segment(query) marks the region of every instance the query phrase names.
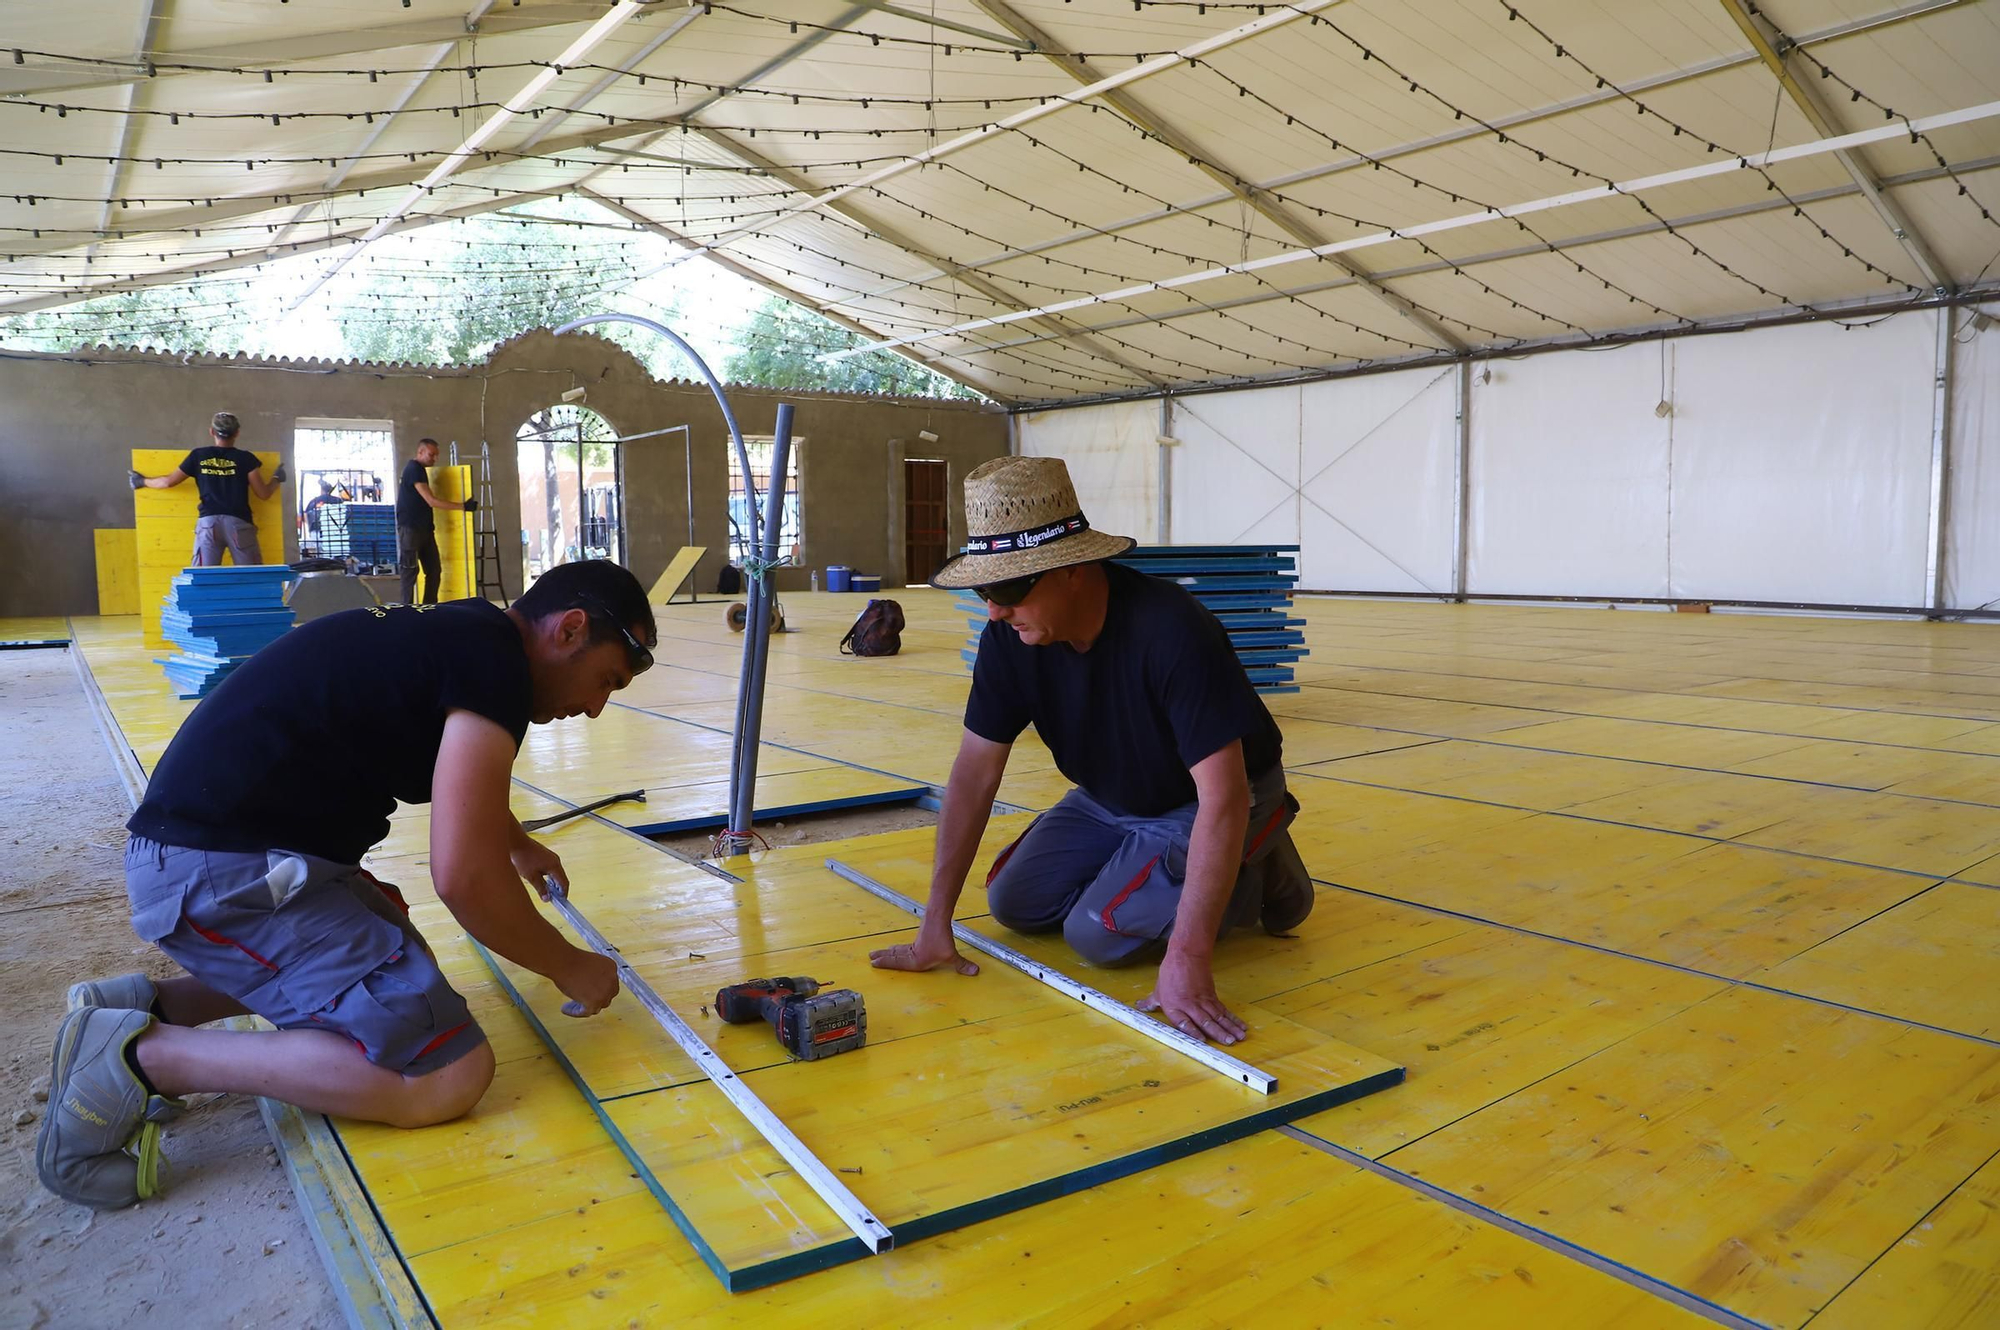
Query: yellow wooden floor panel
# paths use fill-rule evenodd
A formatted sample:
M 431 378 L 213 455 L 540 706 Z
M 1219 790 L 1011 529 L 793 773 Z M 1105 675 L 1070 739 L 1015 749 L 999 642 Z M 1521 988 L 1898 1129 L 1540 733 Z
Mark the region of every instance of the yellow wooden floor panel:
M 445 1326 L 648 1325 L 768 1325 L 773 1315 L 797 1314 L 810 1324 L 1090 1326 L 1156 1325 L 1237 1329 L 1246 1325 L 1441 1325 L 1474 1323 L 1494 1327 L 1679 1327 L 1702 1323 L 1666 1303 L 1281 1136 L 1266 1134 L 1052 1202 L 1006 1220 L 941 1235 L 867 1261 L 736 1297 L 722 1291 L 648 1195 L 624 1193 L 554 1216 L 416 1258 L 411 1263 Z M 603 1162 L 606 1176 L 624 1165 Z
M 36 641 L 70 641 L 71 632 L 66 619 L 61 616 L 26 616 L 22 617 L 0 618 L 0 642 Z
M 1323 848 L 1317 839 L 1300 842 L 1310 864 L 1329 864 L 1343 885 L 1652 959 L 1742 979 L 1774 965 L 1924 890 L 1930 883 L 1912 875 L 1725 844 L 1706 844 L 1682 836 L 1545 815 L 1497 827 L 1478 839 L 1440 841 L 1357 861 L 1353 844 Z
M 1301 1130 L 1378 1158 L 1507 1097 L 1722 990 L 1718 981 L 1489 927 L 1472 926 L 1465 931 L 1272 998 L 1268 1007 L 1331 1036 L 1396 1049 L 1407 1067 L 1406 1080 L 1393 1094 L 1344 1105 L 1299 1121 Z M 1495 1138 L 1494 1148 L 1513 1148 L 1507 1138 Z
M 1763 984 L 2000 1041 L 2000 889 L 1946 881 L 1755 977 Z
M 1819 1320 L 1830 1325 L 1982 1326 L 1994 1319 L 1998 1049 L 1809 1001 L 1809 996 L 1995 1038 L 1992 943 L 2000 854 L 1991 819 L 2000 643 L 1976 626 L 1308 601 L 1307 688 L 1272 698 L 1304 808 L 1296 835 L 1316 876 L 1386 898 L 1326 886 L 1296 938 L 1235 935 L 1218 948 L 1218 986 L 1253 1015 L 1245 1057 L 1323 1034 L 1409 1066 L 1406 1085 L 1310 1118 L 1314 1132 L 1771 1324 L 1794 1325 L 1853 1280 Z M 732 1298 L 700 1262 L 428 889 L 425 810 L 407 809 L 369 864 L 405 887 L 445 969 L 493 1037 L 502 1065 L 489 1098 L 463 1122 L 415 1133 L 343 1123 L 342 1139 L 444 1324 L 727 1323 L 794 1309 L 831 1324 L 937 1322 L 1002 1298 L 1010 1324 L 1683 1324 L 1667 1304 L 1295 1142 L 1265 1134 L 867 1261 Z M 819 868 L 829 846 L 784 846 L 731 859 L 733 886 L 587 818 L 550 832 L 585 909 L 679 1007 L 749 1067 L 776 1048 L 763 1028 L 702 1023 L 704 989 L 765 966 L 811 965 L 869 995 L 883 1061 L 917 1081 L 949 1039 L 1015 1029 L 1019 1048 L 987 1046 L 986 1128 L 900 1117 L 909 1157 L 1008 1144 L 989 1116 L 1056 1086 L 1038 1030 L 1078 1016 L 996 974 L 892 976 L 866 970 L 865 951 L 914 924 Z M 840 760 L 940 784 L 956 748 L 965 686 L 963 614 L 936 592 L 896 592 L 910 618 L 903 656 L 856 663 L 833 649 L 861 601 L 834 595 L 785 597 L 792 633 L 776 636 L 763 775 L 802 780 Z M 577 800 L 647 785 L 656 802 L 605 812 L 626 817 L 706 795 L 725 773 L 741 640 L 709 603 L 663 610 L 661 665 L 619 698 L 663 713 L 533 732 L 522 775 Z M 663 1145 L 730 1168 L 700 1091 L 645 1014 L 624 1002 L 591 1022 L 549 1018 L 568 1050 Z M 168 696 L 131 620 L 77 619 L 77 642 L 136 753 L 150 766 L 190 707 Z M 831 850 L 917 897 L 929 875 L 930 833 L 919 830 Z M 985 919 L 975 871 L 960 917 L 1129 998 L 1151 986 L 1148 970 L 1087 971 L 1054 938 L 1013 936 Z M 1029 733 L 1000 797 L 1041 808 L 1069 788 Z M 1771 985 L 1803 996 L 1748 990 L 1593 947 Z M 1027 823 L 995 819 L 980 864 Z M 1354 784 L 1370 765 L 1412 788 Z M 894 1188 L 867 1160 L 849 1181 Z M 521 817 L 553 806 L 517 789 Z M 814 1120 L 808 1094 L 785 1110 Z M 783 1182 L 758 1179 L 782 1209 Z
M 1737 989 L 1712 998 L 1393 1154 L 1391 1163 L 1770 1325 L 1800 1326 L 2000 1148 L 2000 1048 L 1770 994 Z
M 1996 1157 L 1917 1224 L 1812 1322 L 1816 1330 L 1878 1330 L 1886 1326 L 1938 1329 L 2000 1325 L 2000 1168 L 2000 1157 Z

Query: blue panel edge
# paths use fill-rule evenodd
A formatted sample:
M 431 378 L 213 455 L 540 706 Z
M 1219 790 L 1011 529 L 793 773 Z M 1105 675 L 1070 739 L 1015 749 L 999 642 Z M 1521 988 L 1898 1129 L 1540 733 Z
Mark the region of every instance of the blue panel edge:
M 916 802 L 931 794 L 931 786 L 912 785 L 904 788 L 826 800 L 754 809 L 753 820 L 778 818 L 878 804 Z M 663 835 L 726 825 L 726 814 L 712 814 L 663 822 L 631 826 L 629 830 L 643 836 Z

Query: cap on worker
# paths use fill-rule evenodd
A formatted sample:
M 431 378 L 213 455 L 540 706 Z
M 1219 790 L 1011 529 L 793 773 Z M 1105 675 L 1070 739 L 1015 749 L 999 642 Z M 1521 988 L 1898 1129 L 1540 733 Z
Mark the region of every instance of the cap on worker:
M 1133 548 L 1134 539 L 1092 530 L 1082 511 L 1064 461 L 1051 457 L 1008 456 L 983 463 L 968 474 L 964 483 L 968 539 L 963 552 L 949 561 L 931 578 L 931 585 L 945 589 L 966 589 L 1067 566 L 1112 558 Z
M 232 438 L 240 432 L 240 420 L 233 414 L 225 411 L 215 413 L 212 420 L 212 429 L 215 434 L 224 438 Z

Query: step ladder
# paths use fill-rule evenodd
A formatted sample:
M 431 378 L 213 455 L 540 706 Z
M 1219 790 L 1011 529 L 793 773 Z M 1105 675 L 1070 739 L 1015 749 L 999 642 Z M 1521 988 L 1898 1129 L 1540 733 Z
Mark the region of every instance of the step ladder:
M 507 599 L 492 487 L 489 444 L 483 441 L 474 482 L 474 497 L 478 503 L 474 524 L 476 597 L 505 603 Z M 451 465 L 458 465 L 458 446 L 455 439 L 451 445 Z

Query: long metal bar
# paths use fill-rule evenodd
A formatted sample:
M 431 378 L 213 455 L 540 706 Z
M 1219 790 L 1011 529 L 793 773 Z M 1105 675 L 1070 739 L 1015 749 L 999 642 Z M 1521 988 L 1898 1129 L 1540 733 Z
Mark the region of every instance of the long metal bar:
M 791 403 L 779 403 L 776 409 L 771 475 L 767 488 L 762 550 L 750 573 L 754 593 L 746 631 L 749 666 L 728 826 L 724 830 L 724 848 L 733 853 L 747 849 L 753 820 L 757 757 L 768 660 L 771 612 L 775 594 L 771 568 L 777 562 L 790 453 L 793 410 Z
M 1353 156 L 1247 184 L 1252 191 L 1272 191 L 1477 138 L 1640 94 L 1755 62 L 1759 57 L 1755 51 L 1742 51 L 1622 84 L 1618 90 L 1605 90 L 1447 131 L 1441 134 L 1392 146 L 1362 157 Z M 1233 196 L 1226 190 L 1194 198 L 1097 227 L 1084 227 L 1030 244 L 972 259 L 957 266 L 957 271 L 982 271 L 1018 258 L 1035 256 L 1070 244 L 1116 236 L 1135 227 L 1208 208 Z M 1979 0 L 1929 0 L 1834 25 L 1795 37 L 1787 51 L 1898 24 L 1941 10 L 1956 8 Z M 946 268 L 934 267 L 866 291 L 865 298 L 880 297 L 948 275 Z
M 1025 974 L 1189 1058 L 1267 1095 L 1276 1091 L 1278 1078 L 1161 1022 L 1112 997 L 954 921 L 955 939 Z M 871 894 L 920 918 L 926 913 L 925 906 L 835 859 L 825 860 L 827 869 Z
M 1875 212 L 1936 294 L 1948 294 L 1953 285 L 1942 262 L 1899 204 L 1883 192 L 1872 168 L 1863 160 L 1859 152 L 1842 149 L 1833 154 Z M 1723 8 L 1742 31 L 1784 92 L 1821 136 L 1833 136 L 1845 130 L 1813 90 L 1794 77 L 1786 61 L 1754 19 L 1743 0 L 1719 0 Z
M 1944 610 L 1947 591 L 1948 555 L 1949 478 L 1951 462 L 1951 396 L 1953 383 L 1956 311 L 1949 306 L 1936 310 L 1938 320 L 1934 367 L 1933 408 L 1925 596 L 1932 611 Z
M 1329 237 L 1293 208 L 1267 193 L 1249 186 L 1242 175 L 1179 130 L 1166 116 L 1127 91 L 1114 89 L 1101 94 L 1104 103 L 1217 183 L 1233 198 L 1248 205 L 1299 244 L 1318 245 L 1326 243 Z M 1033 44 L 1034 49 L 1057 68 L 1080 83 L 1095 83 L 1104 76 L 1084 56 L 1071 52 L 1003 0 L 971 0 L 977 8 Z M 1365 266 L 1351 259 L 1331 258 L 1327 262 L 1352 275 L 1373 296 L 1431 340 L 1450 350 L 1465 351 L 1468 345 L 1401 296 L 1383 286 Z
M 917 334 L 817 356 L 823 362 L 839 361 L 854 355 L 922 343 L 987 328 L 1103 304 L 1116 304 L 1161 291 L 1175 290 L 1231 276 L 1262 271 L 1351 251 L 1616 197 L 1779 163 L 1836 152 L 1917 133 L 2000 118 L 2000 101 L 1991 101 L 1918 119 L 1612 183 L 1367 234 L 1311 248 L 1297 249 L 1233 264 L 1220 265 L 1038 307 L 965 321 Z
M 1464 360 L 1455 368 L 1455 397 L 1453 520 L 1453 599 L 1462 602 L 1467 593 L 1469 513 L 1471 364 Z
M 1187 63 L 1258 36 L 1335 4 L 1339 0 L 1294 0 L 1272 12 L 1169 53 L 1157 56 L 1089 85 L 1054 95 L 1030 107 L 969 131 L 919 153 L 912 154 L 848 182 L 782 208 L 771 215 L 734 227 L 701 244 L 697 253 L 719 248 L 748 235 L 764 232 L 796 216 L 815 211 L 849 195 L 872 189 L 885 181 L 1012 130 L 1162 72 L 1184 67 Z
M 872 1253 L 882 1253 L 894 1246 L 891 1231 L 820 1161 L 677 1013 L 647 983 L 603 934 L 577 909 L 554 878 L 545 878 L 549 902 L 591 947 L 616 963 L 622 986 L 645 1007 L 709 1079 Z

